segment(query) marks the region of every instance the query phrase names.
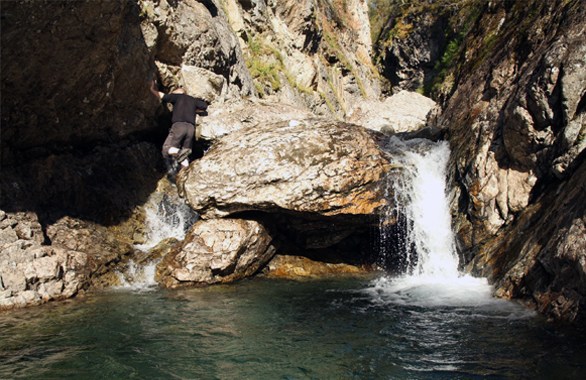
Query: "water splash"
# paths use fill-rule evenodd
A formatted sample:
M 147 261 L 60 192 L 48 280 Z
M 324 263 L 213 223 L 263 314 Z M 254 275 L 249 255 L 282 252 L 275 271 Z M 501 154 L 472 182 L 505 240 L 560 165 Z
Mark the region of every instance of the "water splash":
M 170 238 L 174 238 L 178 240 L 183 240 L 187 231 L 198 218 L 198 215 L 190 207 L 180 200 L 175 200 L 165 194 L 161 194 L 155 193 L 145 205 L 146 216 L 145 227 L 147 239 L 144 243 L 136 246 L 137 250 L 148 251 L 164 240 Z
M 130 260 L 123 271 L 118 272 L 118 277 L 121 285 L 114 288 L 137 291 L 150 290 L 154 289 L 157 285 L 155 278 L 156 266 L 161 259 L 153 259 L 149 254 L 158 244 L 167 239 L 173 238 L 179 240 L 183 240 L 188 230 L 198 218 L 197 214 L 177 196 L 173 196 L 162 192 L 154 192 L 145 205 L 145 229 L 146 239 L 144 243 L 134 246 L 144 253 L 137 261 Z
M 451 229 L 451 219 L 446 188 L 446 173 L 450 150 L 447 142 L 434 143 L 428 140 L 412 140 L 404 142 L 394 137 L 389 141 L 387 149 L 399 170 L 389 177 L 386 192 L 388 197 L 392 199 L 391 205 L 381 217 L 381 232 L 379 266 L 400 274 L 395 277 L 384 277 L 375 281 L 372 289 L 380 301 L 395 303 L 425 304 L 430 306 L 445 305 L 467 305 L 472 306 L 478 303 L 492 302 L 492 289 L 485 279 L 476 278 L 460 273 L 454 235 Z
M 123 290 L 144 291 L 155 290 L 158 285 L 155 279 L 157 260 L 152 261 L 145 265 L 138 264 L 131 260 L 124 272 L 119 272 L 118 277 L 120 281 L 120 285 L 114 287 L 114 289 Z

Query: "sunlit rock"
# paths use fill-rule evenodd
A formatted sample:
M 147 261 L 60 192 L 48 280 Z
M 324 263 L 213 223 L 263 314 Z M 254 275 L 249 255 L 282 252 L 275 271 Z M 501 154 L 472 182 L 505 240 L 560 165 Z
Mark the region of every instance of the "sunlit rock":
M 297 279 L 304 278 L 318 278 L 330 276 L 351 275 L 355 276 L 367 273 L 367 270 L 358 266 L 342 263 L 330 263 L 317 261 L 304 257 L 298 256 L 276 255 L 267 266 L 266 276 L 270 277 L 279 278 Z
M 373 215 L 385 202 L 378 183 L 390 167 L 371 132 L 356 125 L 324 120 L 306 120 L 299 123 L 284 122 L 275 124 L 264 124 L 242 129 L 226 136 L 213 145 L 203 158 L 193 162 L 189 168 L 181 172 L 178 178 L 178 184 L 188 203 L 206 219 L 224 216 L 242 211 L 291 212 L 322 216 Z
M 250 74 L 245 65 L 238 39 L 231 29 L 219 4 L 211 1 L 204 2 L 193 0 L 174 2 L 142 0 L 139 3 L 142 18 L 141 25 L 146 44 L 157 65 L 162 84 L 170 88 L 183 85 L 195 95 L 211 100 L 227 96 L 236 97 L 253 94 L 254 88 Z M 199 77 L 201 82 L 197 83 Z
M 205 140 L 213 140 L 221 137 L 227 134 L 249 127 L 260 125 L 272 124 L 281 121 L 292 121 L 295 123 L 305 119 L 313 118 L 314 116 L 309 110 L 287 104 L 270 102 L 257 99 L 241 99 L 243 100 L 231 101 L 221 104 L 213 104 L 208 110 L 208 116 L 198 119 L 198 128 L 200 131 L 200 137 Z
M 41 245 L 36 231 L 38 223 L 31 214 L 14 216 L 1 213 L 0 222 L 0 309 L 26 306 L 71 297 L 87 285 L 89 276 L 88 265 L 88 258 L 85 253 L 60 247 L 48 246 Z M 12 235 L 6 232 L 12 230 Z
M 427 117 L 436 105 L 433 100 L 415 92 L 402 91 L 382 101 L 378 100 L 365 100 L 359 101 L 348 115 L 347 121 L 358 124 L 370 129 L 390 134 L 396 133 L 415 132 L 420 130 L 426 126 Z
M 202 285 L 232 282 L 253 275 L 269 261 L 275 253 L 275 249 L 271 244 L 272 239 L 263 226 L 259 222 L 237 219 L 218 219 L 206 221 L 199 221 L 191 229 L 183 242 L 174 250 L 166 255 L 157 268 L 157 281 L 164 286 L 172 288 L 188 285 Z

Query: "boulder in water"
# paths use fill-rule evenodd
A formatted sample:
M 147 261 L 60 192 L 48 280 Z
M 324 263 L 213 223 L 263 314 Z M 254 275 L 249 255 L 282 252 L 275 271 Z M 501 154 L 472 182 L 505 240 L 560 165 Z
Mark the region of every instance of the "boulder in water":
M 205 219 L 217 218 L 244 211 L 258 211 L 324 217 L 371 216 L 386 202 L 379 185 L 390 165 L 377 143 L 376 134 L 359 126 L 335 121 L 311 119 L 296 123 L 284 122 L 247 127 L 223 137 L 214 144 L 202 159 L 193 162 L 189 168 L 180 172 L 177 181 L 180 191 L 186 198 L 188 203 Z
M 367 273 L 367 270 L 358 266 L 342 263 L 331 263 L 312 260 L 308 258 L 300 256 L 280 255 L 276 255 L 267 266 L 266 275 L 271 278 L 285 278 L 289 279 L 312 278 L 320 278 L 330 276 L 338 276 L 342 275 L 357 276 Z
M 165 256 L 163 260 L 157 266 L 156 280 L 165 287 L 173 288 L 189 285 L 205 285 L 232 282 L 252 275 L 259 271 L 274 255 L 275 249 L 271 244 L 272 238 L 261 224 L 254 221 L 238 219 L 217 219 L 205 221 L 198 221 L 188 233 L 184 241 L 173 251 Z

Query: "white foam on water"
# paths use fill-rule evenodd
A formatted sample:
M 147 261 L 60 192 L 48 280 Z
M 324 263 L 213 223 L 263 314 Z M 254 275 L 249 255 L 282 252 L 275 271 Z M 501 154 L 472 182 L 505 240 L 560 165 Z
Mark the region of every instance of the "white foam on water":
M 155 290 L 158 285 L 155 280 L 156 266 L 159 261 L 153 261 L 145 265 L 139 265 L 131 260 L 128 264 L 127 269 L 122 273 L 118 272 L 117 274 L 121 284 L 112 288 L 118 290 L 146 291 Z
M 178 240 L 183 240 L 186 233 L 186 226 L 193 217 L 190 211 L 186 205 L 180 207 L 176 206 L 170 206 L 163 200 L 158 200 L 150 199 L 145 206 L 146 216 L 145 224 L 147 239 L 145 243 L 135 247 L 146 252 L 154 247 L 163 240 L 169 238 L 174 238 Z
M 508 302 L 492 298 L 493 290 L 486 279 L 463 274 L 458 271 L 458 256 L 456 251 L 455 238 L 451 228 L 451 219 L 446 188 L 446 171 L 450 152 L 447 142 L 432 143 L 419 140 L 403 142 L 393 137 L 389 144 L 389 150 L 393 158 L 400 167 L 402 175 L 393 179 L 388 185 L 392 187 L 387 194 L 394 194 L 393 202 L 396 206 L 387 212 L 402 213 L 408 221 L 401 232 L 402 237 L 392 236 L 383 236 L 381 240 L 384 244 L 398 244 L 397 248 L 404 253 L 407 266 L 405 275 L 396 277 L 383 277 L 374 281 L 368 290 L 377 302 L 428 307 L 447 306 L 460 307 L 497 306 Z

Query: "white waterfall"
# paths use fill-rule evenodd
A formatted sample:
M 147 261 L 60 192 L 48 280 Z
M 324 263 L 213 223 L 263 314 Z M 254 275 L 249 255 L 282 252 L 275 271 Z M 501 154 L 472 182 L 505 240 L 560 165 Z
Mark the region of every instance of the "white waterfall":
M 389 140 L 388 151 L 397 167 L 396 172 L 389 176 L 387 195 L 392 198 L 391 206 L 381 218 L 381 257 L 378 264 L 388 269 L 392 267 L 400 275 L 394 276 L 386 276 L 376 281 L 373 288 L 378 297 L 385 302 L 401 302 L 431 304 L 471 304 L 490 302 L 492 290 L 485 279 L 477 278 L 461 274 L 458 270 L 458 256 L 456 251 L 455 238 L 451 228 L 451 219 L 446 189 L 446 173 L 450 150 L 447 142 L 434 143 L 427 140 L 413 140 L 404 142 L 396 138 Z

